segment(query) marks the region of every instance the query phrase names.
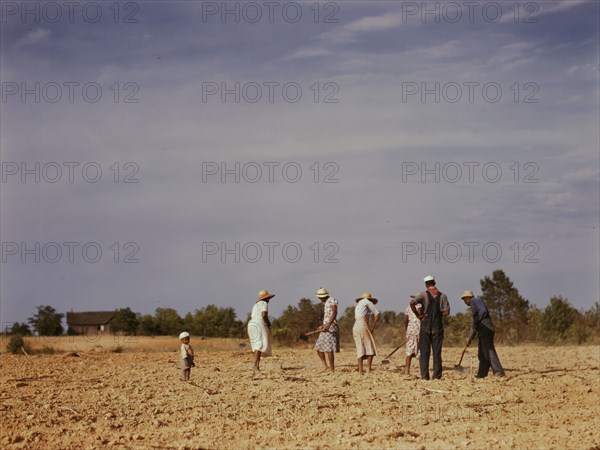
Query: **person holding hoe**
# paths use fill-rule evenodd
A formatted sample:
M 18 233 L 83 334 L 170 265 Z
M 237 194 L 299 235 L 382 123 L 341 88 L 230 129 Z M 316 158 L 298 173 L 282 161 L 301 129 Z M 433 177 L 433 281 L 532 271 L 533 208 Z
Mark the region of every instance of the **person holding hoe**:
M 450 312 L 450 306 L 446 295 L 439 291 L 436 287 L 436 282 L 434 276 L 426 276 L 424 279 L 426 290 L 418 293 L 411 300 L 410 305 L 411 309 L 420 321 L 419 345 L 420 357 L 420 371 L 422 380 L 430 380 L 429 363 L 430 353 L 433 353 L 433 379 L 442 379 L 442 347 L 444 332 L 442 318 L 448 316 Z M 417 303 L 422 306 L 421 312 L 416 309 Z
M 377 351 L 374 339 L 372 334 L 378 321 L 380 320 L 380 313 L 374 305 L 379 301 L 368 292 L 365 292 L 359 297 L 355 299 L 357 304 L 355 308 L 355 323 L 353 327 L 353 336 L 356 348 L 358 364 L 358 371 L 360 375 L 364 374 L 363 365 L 363 360 L 367 359 L 367 372 L 371 372 L 373 358 L 377 355 Z M 376 317 L 372 328 L 370 330 L 368 318 L 372 315 Z
M 476 333 L 478 337 L 478 352 L 479 366 L 476 378 L 485 378 L 488 374 L 491 366 L 494 376 L 505 376 L 504 370 L 501 364 L 494 345 L 494 341 L 495 329 L 485 302 L 480 298 L 475 298 L 472 291 L 467 290 L 463 294 L 461 298 L 472 311 L 472 323 L 465 347 L 469 346 Z
M 329 296 L 329 292 L 324 288 L 320 288 L 315 294 L 320 301 L 324 303 L 324 315 L 322 325 L 317 329 L 320 333 L 316 343 L 315 348 L 323 366 L 324 370 L 334 373 L 334 352 L 339 352 L 339 327 L 336 319 L 337 315 L 337 300 Z M 325 355 L 326 353 L 329 363 L 328 367 Z
M 269 329 L 271 325 L 268 315 L 268 301 L 276 295 L 272 294 L 265 290 L 261 290 L 258 294 L 258 298 L 256 301 L 251 313 L 251 318 L 248 324 L 247 330 L 251 345 L 252 350 L 254 353 L 254 361 L 253 368 L 256 372 L 260 370 L 260 362 L 261 356 L 267 357 L 272 355 L 271 342 Z

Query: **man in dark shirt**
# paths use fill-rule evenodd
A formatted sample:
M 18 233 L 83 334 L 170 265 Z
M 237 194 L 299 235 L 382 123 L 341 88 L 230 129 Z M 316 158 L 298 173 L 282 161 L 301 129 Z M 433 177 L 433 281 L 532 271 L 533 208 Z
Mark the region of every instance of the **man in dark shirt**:
M 494 376 L 504 376 L 505 374 L 495 349 L 494 342 L 495 329 L 485 302 L 479 298 L 474 298 L 473 291 L 465 291 L 462 298 L 467 305 L 471 307 L 473 319 L 467 342 L 468 347 L 476 333 L 478 337 L 478 350 L 479 368 L 476 377 L 483 378 L 487 376 L 491 366 Z
M 448 316 L 450 312 L 450 306 L 446 295 L 437 290 L 435 280 L 433 276 L 428 276 L 424 278 L 426 290 L 418 293 L 411 300 L 410 305 L 411 309 L 420 321 L 419 347 L 420 355 L 420 365 L 421 379 L 426 380 L 430 380 L 429 369 L 429 364 L 430 352 L 433 356 L 433 379 L 441 379 L 442 375 L 442 347 L 444 332 L 443 328 L 442 317 Z M 417 312 L 416 304 L 421 304 L 422 308 Z

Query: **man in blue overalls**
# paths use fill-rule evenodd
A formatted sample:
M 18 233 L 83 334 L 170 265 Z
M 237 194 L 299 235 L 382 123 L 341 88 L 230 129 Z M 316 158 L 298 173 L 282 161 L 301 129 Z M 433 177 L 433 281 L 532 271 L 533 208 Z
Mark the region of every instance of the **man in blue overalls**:
M 424 277 L 426 290 L 418 293 L 412 298 L 410 303 L 411 309 L 421 322 L 419 338 L 420 364 L 421 380 L 430 380 L 429 369 L 429 364 L 430 352 L 433 356 L 433 379 L 441 379 L 442 375 L 442 347 L 444 331 L 443 328 L 442 317 L 448 316 L 450 312 L 449 302 L 446 295 L 440 292 L 436 287 L 435 277 L 431 276 Z M 422 308 L 419 312 L 416 307 L 417 304 L 421 304 Z
M 485 378 L 488 374 L 491 366 L 494 376 L 505 376 L 504 370 L 501 364 L 495 349 L 494 342 L 495 329 L 485 302 L 479 298 L 474 298 L 473 291 L 465 291 L 462 298 L 466 305 L 471 307 L 473 319 L 466 346 L 468 347 L 476 333 L 478 337 L 478 352 L 479 366 L 476 378 Z

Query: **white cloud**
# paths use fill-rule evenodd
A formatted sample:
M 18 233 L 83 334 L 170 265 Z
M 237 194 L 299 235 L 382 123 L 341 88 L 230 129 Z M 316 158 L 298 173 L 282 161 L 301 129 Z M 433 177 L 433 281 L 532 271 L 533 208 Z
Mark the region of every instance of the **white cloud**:
M 582 4 L 590 3 L 588 0 L 563 0 L 559 1 L 550 1 L 540 2 L 536 4 L 540 7 L 540 13 L 553 13 L 562 11 L 576 7 Z
M 426 59 L 433 59 L 453 57 L 458 55 L 460 51 L 460 43 L 456 40 L 452 40 L 439 45 L 432 46 L 428 47 L 422 47 L 407 51 L 405 54 L 407 56 L 417 56 L 422 57 Z
M 402 18 L 401 14 L 395 13 L 388 13 L 378 16 L 367 16 L 352 22 L 342 27 L 318 35 L 316 38 L 334 43 L 350 43 L 358 41 L 357 35 L 361 33 L 368 33 L 388 30 L 400 27 L 402 24 Z
M 589 63 L 584 64 L 576 64 L 571 66 L 566 70 L 566 74 L 574 78 L 586 80 L 594 81 L 598 79 L 598 67 Z
M 308 48 L 306 49 L 302 49 L 298 50 L 289 56 L 288 59 L 294 59 L 311 58 L 316 57 L 329 56 L 334 53 L 326 49 L 318 48 Z
M 52 32 L 49 29 L 37 28 L 26 33 L 19 41 L 19 45 L 35 45 L 43 42 L 48 40 Z
M 535 60 L 538 52 L 536 44 L 531 42 L 515 42 L 502 46 L 488 61 L 488 65 L 494 67 L 500 67 L 504 70 L 513 69 L 518 66 L 529 64 Z
M 362 18 L 347 25 L 345 29 L 351 32 L 372 32 L 392 29 L 401 26 L 402 22 L 402 18 L 400 14 L 394 13 L 390 13 L 377 16 L 371 16 Z
M 596 167 L 592 167 L 588 166 L 577 170 L 568 172 L 565 176 L 565 180 L 571 183 L 584 184 L 590 183 L 591 184 L 598 184 L 600 179 L 600 170 Z

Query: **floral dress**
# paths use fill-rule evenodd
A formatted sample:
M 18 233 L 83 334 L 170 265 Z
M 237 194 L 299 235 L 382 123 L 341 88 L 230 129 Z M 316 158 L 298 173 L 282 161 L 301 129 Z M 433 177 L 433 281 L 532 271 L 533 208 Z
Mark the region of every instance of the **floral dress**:
M 322 331 L 319 336 L 315 345 L 315 350 L 322 352 L 339 352 L 339 328 L 336 320 L 335 319 L 327 331 Z M 324 308 L 323 326 L 327 326 L 333 317 L 333 306 L 338 304 L 335 298 L 329 297 L 325 303 Z
M 408 325 L 406 331 L 406 356 L 419 356 L 420 354 L 418 348 L 419 337 L 420 327 L 420 321 L 413 312 L 409 304 L 407 308 L 405 313 L 408 318 Z M 415 305 L 419 311 L 421 308 L 421 304 Z

